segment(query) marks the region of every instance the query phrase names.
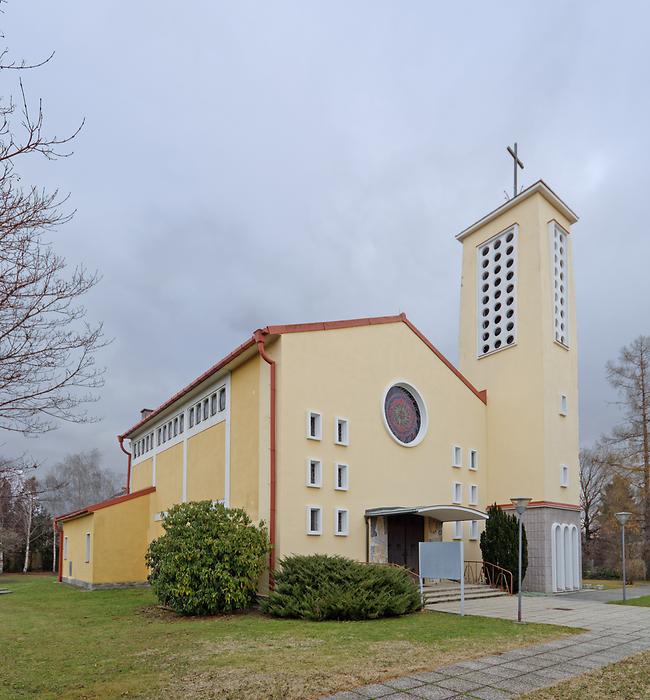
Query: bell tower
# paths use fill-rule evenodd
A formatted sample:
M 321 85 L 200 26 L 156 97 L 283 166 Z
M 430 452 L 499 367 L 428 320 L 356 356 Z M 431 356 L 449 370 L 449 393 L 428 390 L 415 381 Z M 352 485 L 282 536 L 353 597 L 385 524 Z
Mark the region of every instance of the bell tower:
M 456 236 L 463 246 L 459 360 L 460 369 L 475 385 L 487 389 L 488 468 L 488 503 L 510 504 L 510 497 L 528 496 L 534 499 L 524 517 L 529 541 L 529 569 L 524 583 L 527 590 L 565 590 L 579 587 L 579 544 L 573 544 L 574 530 L 579 529 L 578 400 L 576 325 L 570 229 L 578 217 L 542 180 L 537 182 Z M 570 532 L 568 550 L 561 544 L 565 575 L 559 580 L 555 536 L 558 524 Z

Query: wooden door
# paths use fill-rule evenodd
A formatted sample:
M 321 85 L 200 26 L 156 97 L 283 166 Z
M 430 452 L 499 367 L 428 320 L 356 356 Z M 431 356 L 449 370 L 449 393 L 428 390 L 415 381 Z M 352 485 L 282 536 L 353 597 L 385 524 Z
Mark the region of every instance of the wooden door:
M 424 541 L 424 520 L 421 516 L 411 514 L 388 516 L 388 561 L 405 567 L 415 572 L 419 572 L 419 542 Z

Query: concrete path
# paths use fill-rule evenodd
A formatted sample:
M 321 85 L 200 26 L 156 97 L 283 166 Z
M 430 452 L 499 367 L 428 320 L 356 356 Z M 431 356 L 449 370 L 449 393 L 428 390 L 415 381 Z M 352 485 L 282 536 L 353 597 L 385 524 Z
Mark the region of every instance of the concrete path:
M 598 589 L 585 589 L 577 592 L 571 593 L 560 594 L 561 596 L 579 600 L 594 601 L 604 602 L 622 599 L 622 586 L 621 588 L 597 590 Z M 628 599 L 650 595 L 650 585 L 635 585 L 627 587 L 627 595 Z
M 412 700 L 418 698 L 441 700 L 472 698 L 487 700 L 505 700 L 540 688 L 549 686 L 620 660 L 650 648 L 650 608 L 618 606 L 577 599 L 576 595 L 546 596 L 524 596 L 523 615 L 525 621 L 587 628 L 588 632 L 549 642 L 439 668 L 432 672 L 420 673 L 328 696 L 329 700 L 358 700 L 362 698 L 386 698 L 390 700 Z M 465 603 L 465 614 L 512 619 L 516 619 L 516 597 L 469 601 Z M 458 614 L 458 603 L 436 605 L 436 610 Z

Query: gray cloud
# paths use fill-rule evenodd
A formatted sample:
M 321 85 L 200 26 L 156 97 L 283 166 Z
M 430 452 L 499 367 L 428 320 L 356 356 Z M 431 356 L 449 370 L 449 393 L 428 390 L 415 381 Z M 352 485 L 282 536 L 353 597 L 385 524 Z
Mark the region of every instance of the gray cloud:
M 67 425 L 37 440 L 7 439 L 4 450 L 27 451 L 48 465 L 70 451 L 99 446 L 107 464 L 124 469 L 114 436 L 135 421 L 139 408 L 159 403 L 264 324 L 343 318 L 405 311 L 449 358 L 456 359 L 461 250 L 452 235 L 503 201 L 512 174 L 504 146 L 518 139 L 525 164 L 524 185 L 542 177 L 582 216 L 574 231 L 579 321 L 582 439 L 590 443 L 617 418 L 603 368 L 620 346 L 648 329 L 648 253 L 644 195 L 650 184 L 644 156 L 648 153 L 649 58 L 645 33 L 650 14 L 645 3 L 543 3 L 318 2 L 230 3 L 51 3 L 44 0 L 11 0 L 3 19 L 7 40 L 15 53 L 32 59 L 57 49 L 54 62 L 23 77 L 29 95 L 44 97 L 49 124 L 60 134 L 87 118 L 73 158 L 55 163 L 34 159 L 22 165 L 23 180 L 70 191 L 78 216 L 55 236 L 57 248 L 74 264 L 83 262 L 102 271 L 103 281 L 87 300 L 90 317 L 102 319 L 115 342 L 100 357 L 110 371 L 96 411 L 104 420 L 94 425 Z

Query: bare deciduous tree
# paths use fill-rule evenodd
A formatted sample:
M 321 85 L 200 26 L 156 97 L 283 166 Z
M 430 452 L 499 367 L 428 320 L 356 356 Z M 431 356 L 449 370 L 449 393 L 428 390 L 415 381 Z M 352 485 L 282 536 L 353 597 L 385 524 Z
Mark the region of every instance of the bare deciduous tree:
M 598 533 L 599 527 L 598 516 L 605 488 L 611 477 L 610 473 L 607 468 L 608 464 L 608 454 L 605 448 L 600 446 L 590 449 L 581 449 L 580 454 L 580 497 L 582 513 L 582 525 L 585 548 L 589 550 L 591 543 Z
M 21 186 L 16 170 L 17 161 L 28 154 L 39 154 L 50 160 L 71 155 L 64 149 L 81 127 L 68 137 L 45 134 L 43 109 L 40 101 L 34 113 L 30 110 L 21 81 L 17 80 L 18 104 L 11 98 L 0 98 L 0 429 L 25 433 L 43 432 L 53 428 L 56 420 L 77 421 L 90 420 L 82 406 L 94 398 L 93 390 L 102 385 L 102 371 L 95 366 L 95 353 L 104 344 L 101 324 L 90 325 L 86 321 L 86 311 L 79 299 L 97 283 L 97 276 L 79 267 L 68 273 L 65 260 L 55 254 L 45 234 L 70 220 L 72 214 L 62 211 L 66 198 L 56 192 L 48 193 L 34 186 L 27 188 Z M 0 76 L 43 65 L 10 60 L 6 49 L 0 53 Z
M 619 393 L 625 413 L 623 422 L 615 428 L 607 443 L 614 448 L 612 464 L 616 469 L 627 476 L 633 485 L 638 498 L 640 514 L 643 556 L 646 566 L 650 571 L 650 336 L 640 336 L 620 351 L 618 362 L 609 362 L 607 366 L 608 380 Z

